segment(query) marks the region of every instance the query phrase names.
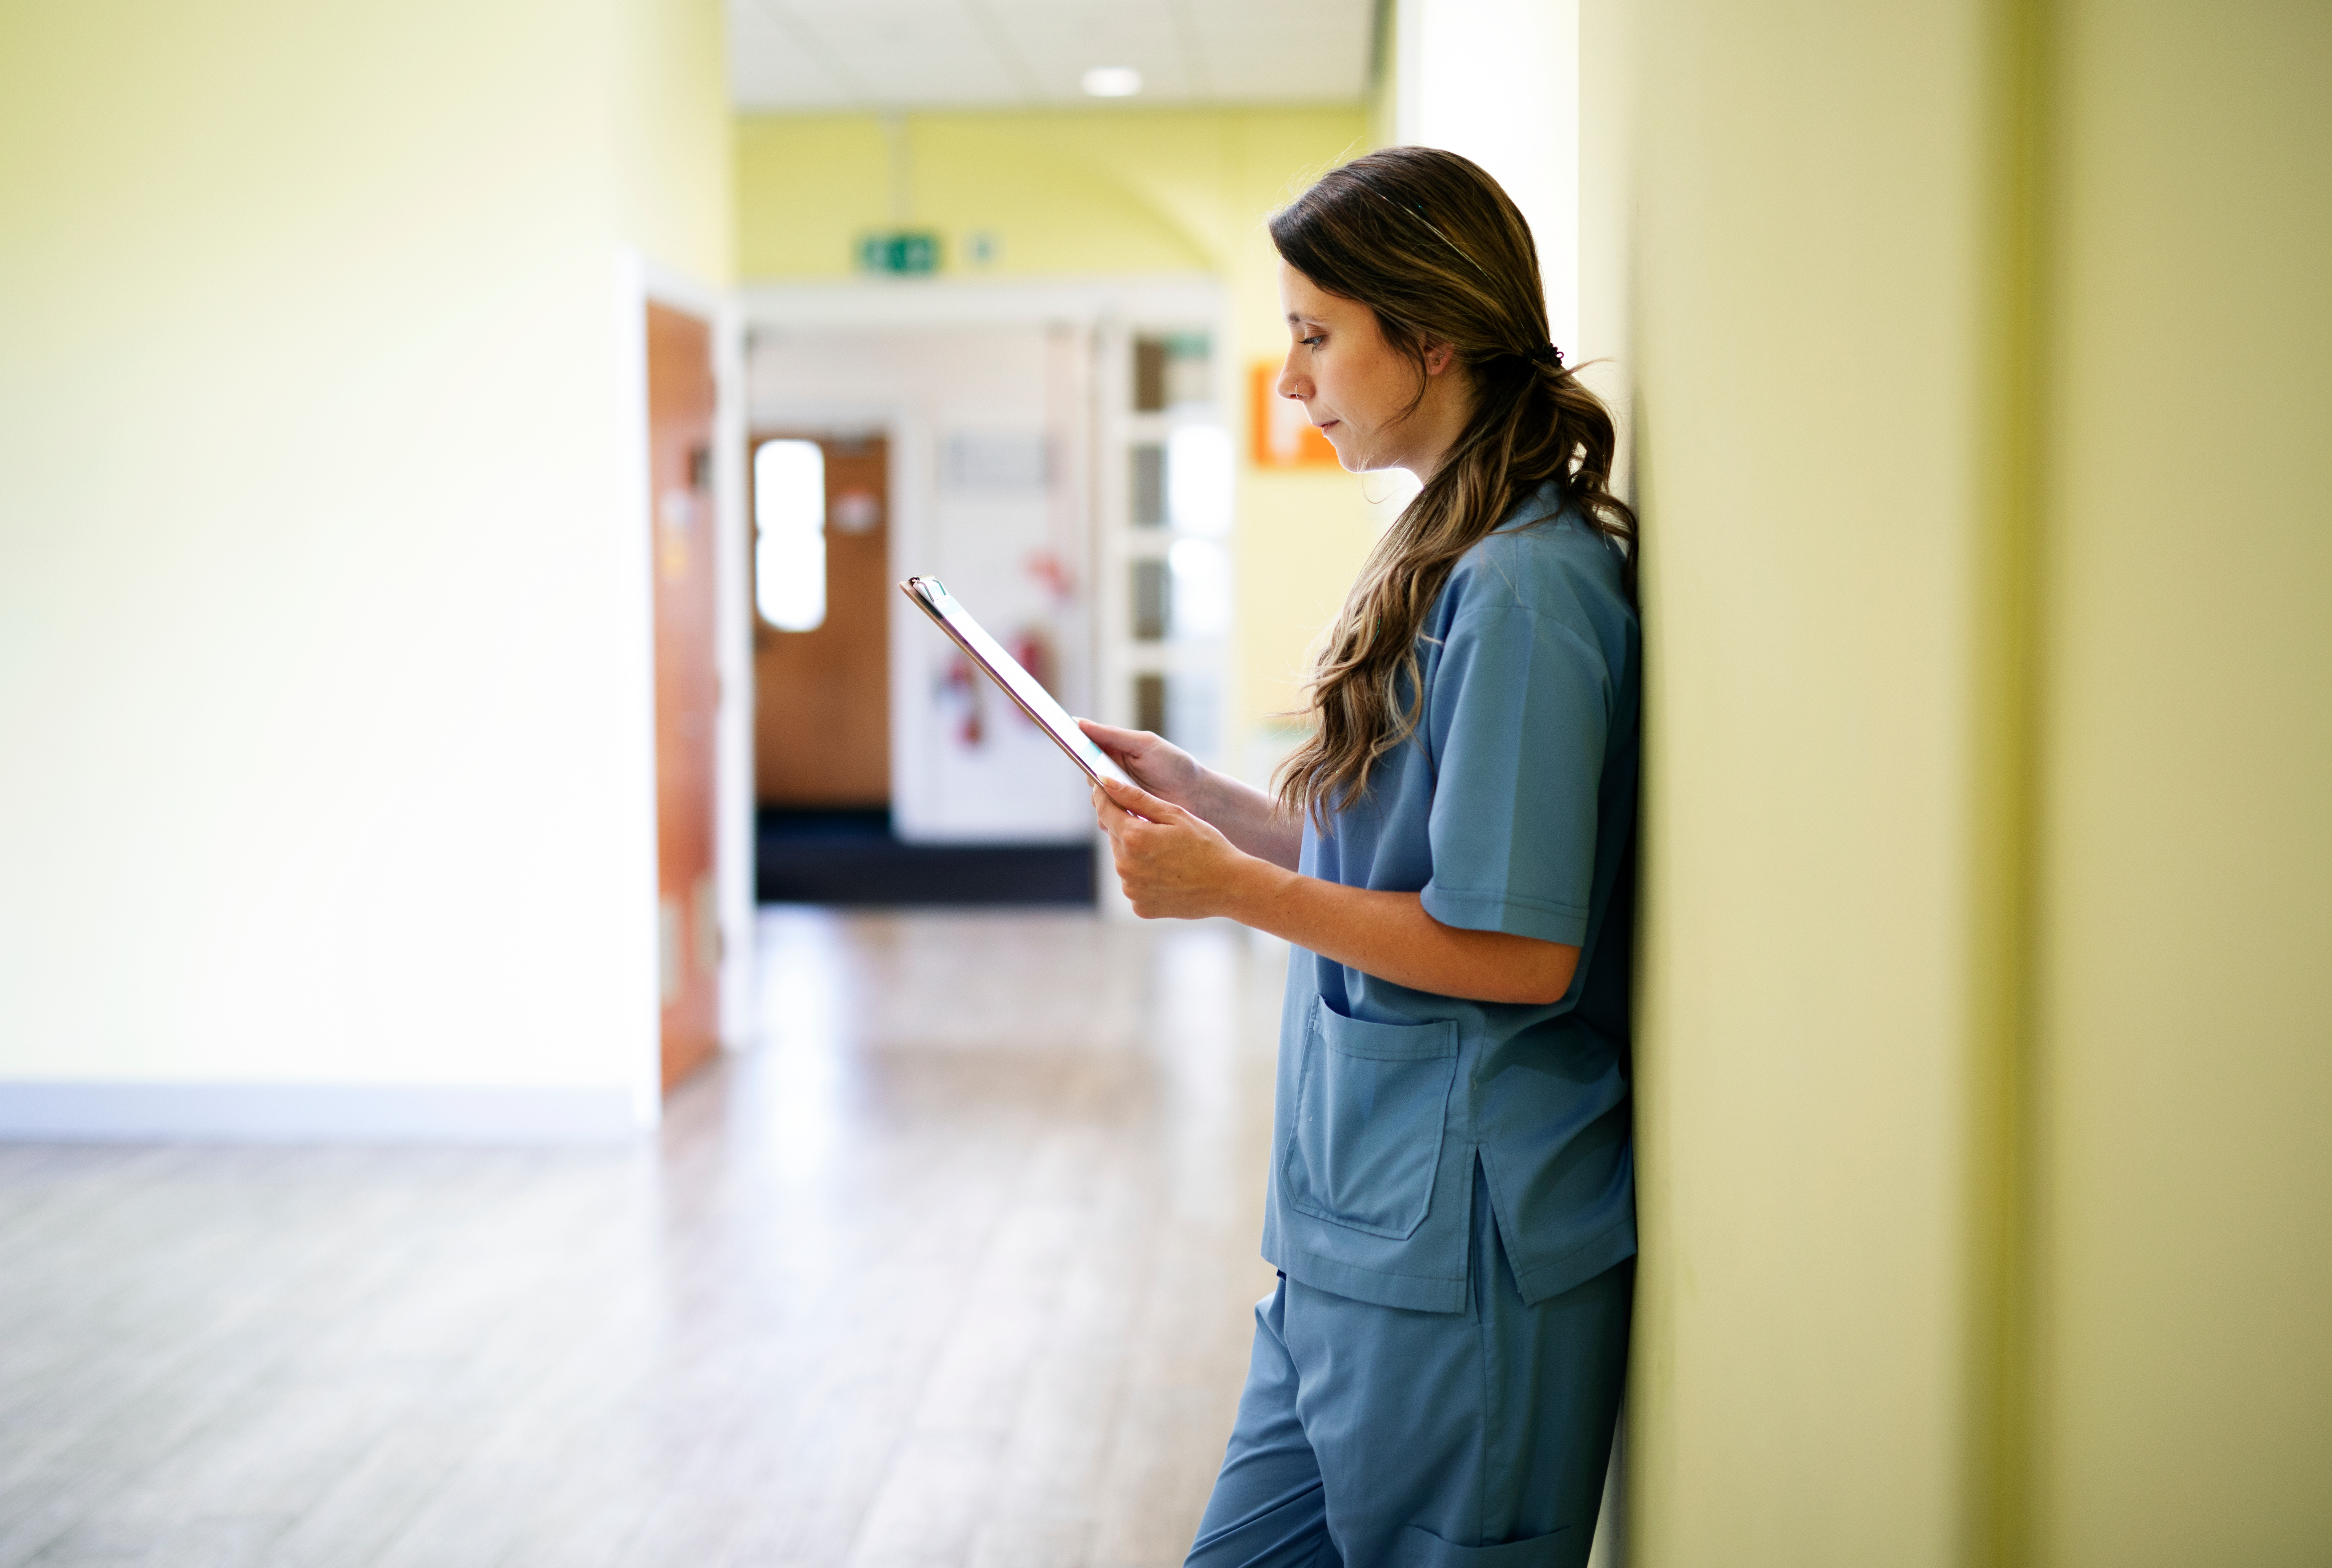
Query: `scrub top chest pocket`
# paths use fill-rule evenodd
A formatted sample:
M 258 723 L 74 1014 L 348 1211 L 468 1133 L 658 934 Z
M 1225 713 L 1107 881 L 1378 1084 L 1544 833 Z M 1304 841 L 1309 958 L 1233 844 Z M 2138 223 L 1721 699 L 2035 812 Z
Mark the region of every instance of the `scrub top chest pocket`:
M 1291 1207 L 1315 1218 L 1392 1240 L 1408 1238 L 1426 1218 L 1443 1144 L 1448 1100 L 1455 1080 L 1459 1050 L 1458 1024 L 1447 1020 L 1418 1024 L 1377 1023 L 1345 1017 L 1316 997 L 1303 1042 L 1293 1130 L 1282 1159 L 1285 1193 Z

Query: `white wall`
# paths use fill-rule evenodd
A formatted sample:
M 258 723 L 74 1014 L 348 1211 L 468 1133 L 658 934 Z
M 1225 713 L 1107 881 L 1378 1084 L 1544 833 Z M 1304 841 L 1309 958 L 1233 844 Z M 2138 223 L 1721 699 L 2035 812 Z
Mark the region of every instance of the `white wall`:
M 1581 0 L 1403 0 L 1396 14 L 1396 139 L 1455 151 L 1475 161 L 1497 179 L 1525 215 L 1538 246 L 1553 341 L 1575 360 L 1580 338 L 1580 91 Z
M 644 498 L 625 483 L 639 325 L 627 246 L 717 282 L 728 251 L 718 17 L 712 6 L 432 0 L 350 12 L 242 0 L 193 9 L 150 2 L 105 9 L 27 0 L 0 21 L 0 1132 L 244 1131 L 546 1136 L 616 1131 L 652 1114 L 656 1002 Z M 432 1092 L 364 1099 L 383 1084 Z

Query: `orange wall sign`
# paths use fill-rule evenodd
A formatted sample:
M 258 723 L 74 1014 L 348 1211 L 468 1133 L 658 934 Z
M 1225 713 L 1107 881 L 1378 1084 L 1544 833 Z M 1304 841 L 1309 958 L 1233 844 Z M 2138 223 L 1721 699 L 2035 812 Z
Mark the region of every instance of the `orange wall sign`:
M 1250 413 L 1252 461 L 1263 469 L 1295 469 L 1339 466 L 1332 443 L 1310 423 L 1301 402 L 1277 395 L 1274 389 L 1281 366 L 1278 360 L 1255 361 L 1250 369 Z

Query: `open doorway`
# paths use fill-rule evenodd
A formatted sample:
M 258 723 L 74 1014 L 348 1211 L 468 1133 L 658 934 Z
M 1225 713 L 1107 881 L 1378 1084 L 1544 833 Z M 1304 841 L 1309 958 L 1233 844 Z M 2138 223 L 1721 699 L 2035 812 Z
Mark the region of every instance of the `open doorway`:
M 1211 283 L 1053 288 L 1020 290 L 759 291 L 748 303 L 747 383 L 758 537 L 756 570 L 769 569 L 756 666 L 760 677 L 759 887 L 763 901 L 837 903 L 1094 903 L 1102 892 L 1091 808 L 1082 777 L 894 590 L 908 574 L 935 575 L 1071 710 L 1122 723 L 1140 717 L 1209 759 L 1219 757 L 1228 634 L 1229 469 Z M 868 757 L 847 727 L 880 712 L 888 717 L 888 789 L 843 782 L 845 756 Z M 869 626 L 845 631 L 834 617 L 878 615 L 887 641 L 879 655 Z M 840 694 L 886 674 L 888 703 Z M 848 580 L 888 552 L 868 597 Z M 832 600 L 811 605 L 817 560 Z M 773 502 L 782 487 L 798 498 L 786 519 Z M 821 682 L 823 692 L 792 695 L 794 679 Z
M 1077 903 L 1092 900 L 1091 860 L 1080 848 L 1020 844 L 928 844 L 903 840 L 894 816 L 892 638 L 894 634 L 893 441 L 887 433 L 769 428 L 751 436 L 748 469 L 753 538 L 757 878 L 763 900 L 832 904 Z

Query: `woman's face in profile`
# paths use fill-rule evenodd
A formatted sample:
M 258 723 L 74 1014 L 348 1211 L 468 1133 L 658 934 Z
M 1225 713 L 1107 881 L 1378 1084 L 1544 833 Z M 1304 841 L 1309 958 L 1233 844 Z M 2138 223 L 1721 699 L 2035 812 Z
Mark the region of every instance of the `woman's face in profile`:
M 1308 417 L 1334 447 L 1343 469 L 1356 472 L 1403 467 L 1423 478 L 1448 444 L 1442 405 L 1452 391 L 1447 347 L 1428 349 L 1426 398 L 1420 403 L 1419 368 L 1387 342 L 1371 309 L 1358 301 L 1329 293 L 1283 260 L 1279 264 L 1280 293 L 1291 336 L 1291 348 L 1275 391 L 1303 403 Z

